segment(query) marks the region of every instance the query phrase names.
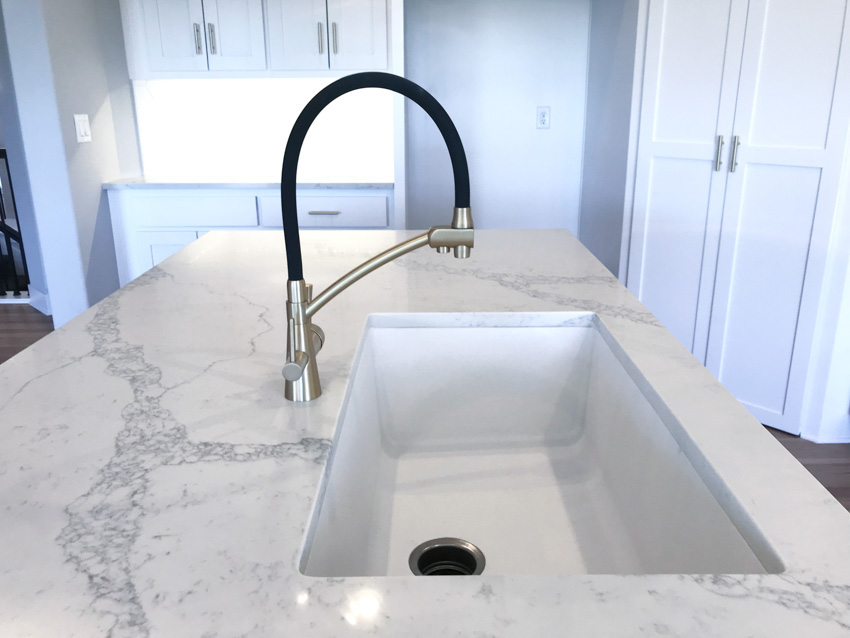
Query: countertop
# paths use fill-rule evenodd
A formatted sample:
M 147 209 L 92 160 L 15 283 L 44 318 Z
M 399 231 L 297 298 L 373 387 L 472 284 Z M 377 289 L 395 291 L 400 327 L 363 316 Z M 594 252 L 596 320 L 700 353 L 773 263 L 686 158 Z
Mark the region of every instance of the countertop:
M 272 189 L 280 189 L 280 183 L 216 182 L 176 182 L 150 181 L 144 178 L 130 178 L 105 182 L 102 187 L 106 190 L 134 190 L 157 189 L 244 189 L 249 190 Z M 394 188 L 394 183 L 297 183 L 296 188 L 301 189 L 356 190 L 390 190 Z
M 337 637 L 368 635 L 387 637 L 538 637 L 825 638 L 850 636 L 850 516 L 568 231 L 541 231 L 478 231 L 471 260 L 457 260 L 422 249 L 378 270 L 331 302 L 314 317 L 328 335 L 319 359 L 325 394 L 313 403 L 298 406 L 284 400 L 280 371 L 285 352 L 285 263 L 280 231 L 211 233 L 0 367 L 0 636 L 127 637 Z M 522 576 L 354 578 L 310 578 L 298 572 L 304 532 L 323 473 L 354 354 L 367 316 L 374 312 L 489 311 L 549 311 L 595 311 L 657 392 L 659 401 L 683 427 L 673 435 L 721 504 L 752 516 L 787 568 L 779 575 Z M 409 235 L 395 231 L 302 232 L 307 279 L 319 290 L 368 257 Z

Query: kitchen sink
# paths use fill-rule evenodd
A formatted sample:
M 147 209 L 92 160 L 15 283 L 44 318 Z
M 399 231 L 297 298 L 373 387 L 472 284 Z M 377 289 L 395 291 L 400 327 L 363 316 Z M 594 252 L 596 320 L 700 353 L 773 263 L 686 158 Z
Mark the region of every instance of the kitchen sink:
M 723 508 L 734 497 L 692 445 L 684 445 L 686 434 L 600 318 L 592 313 L 430 313 L 369 316 L 352 370 L 326 472 L 312 513 L 300 566 L 303 574 L 322 577 L 414 576 L 413 551 L 434 539 L 455 539 L 481 551 L 481 575 L 542 574 L 773 573 L 784 571 L 779 557 L 740 508 Z M 456 573 L 433 568 L 431 574 Z

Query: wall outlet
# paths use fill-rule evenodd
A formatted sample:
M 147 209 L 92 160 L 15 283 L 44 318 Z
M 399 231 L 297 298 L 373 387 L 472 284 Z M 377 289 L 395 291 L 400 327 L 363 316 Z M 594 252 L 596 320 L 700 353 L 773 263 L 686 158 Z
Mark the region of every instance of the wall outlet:
M 537 129 L 550 129 L 550 106 L 538 106 L 537 109 Z
M 76 134 L 78 143 L 87 143 L 92 141 L 92 137 L 88 114 L 75 114 L 74 117 Z

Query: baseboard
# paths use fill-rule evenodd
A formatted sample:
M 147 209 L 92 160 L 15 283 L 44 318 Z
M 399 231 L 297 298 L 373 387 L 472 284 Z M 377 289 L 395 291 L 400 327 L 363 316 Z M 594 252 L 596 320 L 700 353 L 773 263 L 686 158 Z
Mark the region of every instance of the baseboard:
M 52 311 L 49 296 L 45 293 L 29 285 L 29 301 L 31 306 L 43 314 L 50 316 L 52 315 Z

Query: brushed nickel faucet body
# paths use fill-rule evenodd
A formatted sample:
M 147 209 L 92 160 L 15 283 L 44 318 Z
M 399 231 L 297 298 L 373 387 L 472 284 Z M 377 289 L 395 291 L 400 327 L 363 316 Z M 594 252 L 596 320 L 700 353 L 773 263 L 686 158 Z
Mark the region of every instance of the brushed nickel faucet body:
M 311 322 L 313 315 L 338 294 L 374 270 L 416 249 L 429 246 L 441 254 L 453 253 L 455 258 L 468 258 L 474 245 L 474 230 L 469 200 L 469 176 L 465 153 L 457 131 L 447 113 L 431 95 L 413 82 L 391 74 L 371 72 L 355 74 L 338 80 L 321 91 L 304 109 L 293 127 L 284 156 L 281 186 L 282 208 L 289 274 L 287 285 L 287 359 L 283 369 L 286 399 L 297 402 L 306 402 L 318 398 L 322 392 L 316 357 L 325 340 L 323 331 Z M 303 276 L 295 194 L 297 165 L 301 147 L 312 122 L 325 106 L 341 95 L 360 88 L 383 88 L 402 94 L 416 102 L 432 117 L 446 142 L 453 166 L 455 185 L 455 205 L 451 225 L 433 227 L 424 233 L 397 245 L 365 262 L 342 277 L 314 298 L 311 284 L 306 283 Z

